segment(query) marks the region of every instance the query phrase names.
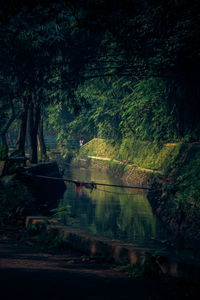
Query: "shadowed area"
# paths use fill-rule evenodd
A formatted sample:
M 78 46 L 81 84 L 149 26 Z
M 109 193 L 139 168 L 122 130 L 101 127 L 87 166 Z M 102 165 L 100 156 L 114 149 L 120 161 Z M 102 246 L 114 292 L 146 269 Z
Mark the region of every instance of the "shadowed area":
M 0 242 L 0 287 L 1 299 L 12 299 L 18 297 L 22 299 L 118 299 L 179 299 L 179 297 L 183 299 L 191 299 L 193 293 L 194 287 L 190 287 L 179 281 L 166 279 L 150 278 L 130 278 L 126 275 L 115 270 L 112 265 L 105 263 L 99 263 L 85 255 L 67 249 L 63 250 L 59 250 L 49 249 L 44 251 L 36 248 L 28 241 L 24 244 L 15 241 L 15 243 L 5 240 Z

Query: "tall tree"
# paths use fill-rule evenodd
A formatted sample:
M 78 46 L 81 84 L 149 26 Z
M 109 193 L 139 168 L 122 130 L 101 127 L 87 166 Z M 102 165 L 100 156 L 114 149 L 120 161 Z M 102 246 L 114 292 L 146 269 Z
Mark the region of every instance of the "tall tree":
M 32 100 L 29 106 L 28 113 L 28 138 L 30 149 L 30 154 L 31 160 L 30 158 L 31 163 L 37 163 L 38 158 L 37 145 L 37 139 L 38 129 L 40 117 L 40 110 L 39 95 L 37 94 L 32 93 Z
M 38 129 L 38 143 L 40 151 L 41 160 L 45 160 L 48 159 L 46 148 L 45 142 L 44 139 L 43 124 L 43 118 L 41 117 L 39 122 Z
M 25 97 L 23 97 L 22 100 L 22 109 L 21 113 L 20 124 L 18 136 L 16 143 L 17 149 L 22 155 L 25 155 L 25 149 L 26 135 L 27 123 L 28 111 L 29 101 L 30 103 L 29 98 Z

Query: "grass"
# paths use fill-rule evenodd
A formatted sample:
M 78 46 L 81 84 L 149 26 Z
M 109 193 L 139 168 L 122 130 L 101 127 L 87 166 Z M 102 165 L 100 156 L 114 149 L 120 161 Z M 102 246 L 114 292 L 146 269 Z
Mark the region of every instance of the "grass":
M 113 146 L 109 141 L 102 139 L 95 138 L 82 147 L 79 152 L 79 156 L 90 156 L 107 157 L 113 160 L 115 159 L 121 161 L 125 163 L 130 163 L 135 164 L 143 168 L 155 170 L 162 170 L 167 171 L 172 163 L 176 158 L 179 153 L 181 146 L 180 142 L 176 144 L 174 143 L 169 143 L 160 147 L 154 143 L 150 143 L 146 142 L 138 141 L 134 138 L 129 138 L 124 139 L 120 145 Z M 114 162 L 111 163 L 111 168 L 115 168 Z

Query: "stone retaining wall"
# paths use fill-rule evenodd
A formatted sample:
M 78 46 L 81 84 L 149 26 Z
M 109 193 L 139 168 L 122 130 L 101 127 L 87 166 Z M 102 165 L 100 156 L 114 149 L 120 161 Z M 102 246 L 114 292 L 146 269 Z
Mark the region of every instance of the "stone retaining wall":
M 71 165 L 73 167 L 97 169 L 106 171 L 116 177 L 120 178 L 123 182 L 127 184 L 136 185 L 140 187 L 149 187 L 151 183 L 154 178 L 160 176 L 160 173 L 152 170 L 146 170 L 135 165 L 127 164 L 118 161 L 114 161 L 115 166 L 116 164 L 116 169 L 112 168 L 112 162 L 114 162 L 110 159 L 90 157 L 84 157 L 80 158 L 76 158 L 72 160 Z M 116 171 L 117 167 L 119 167 L 118 170 L 117 169 Z

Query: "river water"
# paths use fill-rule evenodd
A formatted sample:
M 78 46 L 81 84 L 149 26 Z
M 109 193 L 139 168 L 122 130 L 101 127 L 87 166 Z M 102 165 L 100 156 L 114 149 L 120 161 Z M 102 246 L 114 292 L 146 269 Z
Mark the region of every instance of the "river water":
M 84 188 L 80 189 L 73 184 L 67 184 L 67 188 L 59 204 L 58 211 L 59 216 L 64 224 L 83 229 L 94 234 L 112 239 L 118 240 L 135 244 L 139 246 L 159 248 L 163 248 L 169 240 L 169 234 L 157 217 L 153 214 L 151 206 L 148 201 L 146 196 L 146 192 L 138 189 L 131 189 L 102 186 L 98 186 L 92 190 Z M 123 184 L 119 180 L 107 174 L 106 172 L 92 169 L 85 169 L 71 168 L 66 170 L 64 177 L 75 180 L 112 184 Z

